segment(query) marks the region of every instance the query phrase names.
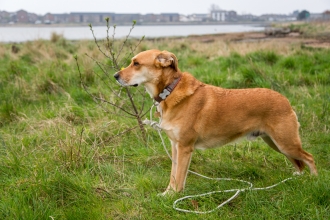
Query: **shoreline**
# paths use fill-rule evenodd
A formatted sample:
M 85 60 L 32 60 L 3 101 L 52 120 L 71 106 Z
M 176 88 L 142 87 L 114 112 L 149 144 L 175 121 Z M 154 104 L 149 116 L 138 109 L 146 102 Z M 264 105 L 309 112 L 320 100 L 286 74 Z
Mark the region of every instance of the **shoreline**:
M 136 22 L 135 26 L 183 26 L 204 25 L 206 26 L 211 25 L 250 25 L 263 27 L 270 26 L 273 24 L 281 23 L 285 23 L 283 22 L 154 22 L 156 23 L 148 22 L 144 23 L 140 22 Z M 13 24 L 0 24 L 0 27 L 83 27 L 88 26 L 91 24 L 89 23 L 69 23 L 47 24 L 32 24 L 17 23 Z M 133 22 L 131 23 L 110 23 L 109 26 L 132 26 Z M 92 24 L 93 27 L 102 26 L 106 26 L 106 23 L 95 23 L 97 24 Z

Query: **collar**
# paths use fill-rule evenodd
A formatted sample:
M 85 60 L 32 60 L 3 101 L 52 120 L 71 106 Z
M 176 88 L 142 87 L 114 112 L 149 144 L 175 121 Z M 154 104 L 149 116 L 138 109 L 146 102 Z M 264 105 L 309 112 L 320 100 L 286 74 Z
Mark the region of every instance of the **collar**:
M 171 94 L 171 93 L 177 85 L 179 82 L 181 78 L 181 75 L 180 77 L 176 79 L 169 85 L 165 87 L 165 88 L 158 96 L 154 97 L 155 101 L 157 101 L 159 103 L 166 99 L 167 96 Z

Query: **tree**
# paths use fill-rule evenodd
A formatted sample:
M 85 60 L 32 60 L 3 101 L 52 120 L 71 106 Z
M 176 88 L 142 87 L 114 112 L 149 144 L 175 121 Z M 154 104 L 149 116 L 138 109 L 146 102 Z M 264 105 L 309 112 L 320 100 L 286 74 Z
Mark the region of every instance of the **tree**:
M 119 133 L 120 135 L 139 127 L 142 134 L 142 138 L 145 144 L 146 142 L 146 134 L 142 118 L 151 110 L 145 106 L 146 92 L 142 89 L 135 89 L 132 91 L 127 87 L 122 87 L 117 83 L 112 75 L 123 67 L 128 65 L 130 63 L 130 59 L 137 49 L 140 44 L 143 40 L 144 36 L 139 40 L 130 40 L 129 38 L 133 29 L 137 23 L 133 20 L 133 24 L 127 36 L 122 40 L 115 40 L 116 25 L 112 27 L 113 33 L 111 37 L 109 33 L 110 29 L 109 22 L 110 18 L 106 18 L 107 36 L 104 41 L 99 41 L 96 39 L 91 23 L 89 26 L 94 38 L 94 41 L 99 50 L 106 60 L 106 62 L 97 60 L 92 56 L 84 54 L 93 61 L 94 61 L 99 71 L 90 73 L 86 71 L 81 70 L 78 60 L 77 54 L 74 58 L 75 58 L 81 82 L 83 88 L 103 110 L 111 114 L 131 118 L 137 120 L 138 125 L 132 128 L 128 128 L 124 131 Z M 93 91 L 89 88 L 88 83 L 91 74 L 94 76 L 99 78 L 101 86 L 108 89 L 108 93 L 97 92 L 99 91 Z M 109 140 L 113 138 L 112 136 Z
M 308 10 L 304 10 L 300 12 L 297 17 L 297 20 L 305 20 L 309 18 L 310 16 L 310 12 L 306 11 Z
M 220 7 L 219 6 L 215 4 L 211 4 L 210 9 L 211 13 L 213 11 L 220 10 Z

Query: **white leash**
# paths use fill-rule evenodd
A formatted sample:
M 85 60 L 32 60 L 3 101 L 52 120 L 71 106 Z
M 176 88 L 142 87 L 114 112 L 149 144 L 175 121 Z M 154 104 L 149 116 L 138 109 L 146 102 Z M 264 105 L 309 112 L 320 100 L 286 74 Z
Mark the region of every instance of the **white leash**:
M 189 170 L 187 171 L 191 173 L 206 179 L 212 180 L 223 181 L 235 181 L 244 183 L 250 185 L 246 188 L 232 189 L 217 191 L 213 191 L 206 193 L 194 195 L 190 195 L 177 199 L 173 204 L 173 209 L 179 211 L 188 213 L 205 214 L 213 212 L 220 208 L 231 201 L 235 198 L 242 192 L 249 190 L 251 191 L 260 190 L 265 190 L 273 188 L 289 180 L 294 179 L 291 177 L 287 178 L 273 185 L 266 187 L 257 188 L 253 188 L 253 184 L 251 182 L 243 180 L 228 178 L 213 178 L 205 176 L 193 171 Z M 212 210 L 206 211 L 196 211 L 185 209 L 178 208 L 177 205 L 179 202 L 190 198 L 194 198 L 201 197 L 217 193 L 227 193 L 230 192 L 235 192 L 235 194 Z M 161 139 L 162 143 L 163 146 L 169 158 L 173 161 L 167 149 L 163 138 L 161 134 L 161 130 L 160 125 L 158 122 L 152 120 L 152 110 L 155 105 L 155 104 L 151 107 L 150 112 L 150 120 L 147 120 L 147 119 L 143 121 L 144 124 L 149 125 L 157 131 Z

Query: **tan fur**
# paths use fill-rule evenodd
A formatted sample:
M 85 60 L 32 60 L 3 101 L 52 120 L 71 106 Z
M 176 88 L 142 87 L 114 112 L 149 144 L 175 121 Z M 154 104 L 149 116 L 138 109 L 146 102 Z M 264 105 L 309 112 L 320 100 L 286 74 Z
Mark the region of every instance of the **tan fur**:
M 302 149 L 299 134 L 299 124 L 295 113 L 286 98 L 277 92 L 265 88 L 245 89 L 225 89 L 202 83 L 186 72 L 181 72 L 178 67 L 178 61 L 174 54 L 166 51 L 150 50 L 139 53 L 133 59 L 129 66 L 115 74 L 115 78 L 124 86 L 143 84 L 151 97 L 157 97 L 167 85 L 171 84 L 176 78 L 182 77 L 172 93 L 158 106 L 162 118 L 160 126 L 166 133 L 172 142 L 172 156 L 173 160 L 169 185 L 165 193 L 172 189 L 177 192 L 184 189 L 185 181 L 193 150 L 197 148 L 208 148 L 221 146 L 243 137 L 254 138 L 260 135 L 266 143 L 275 150 L 285 155 L 292 163 L 298 172 L 302 172 L 305 164 L 309 167 L 311 173 L 316 175 L 317 171 L 314 163 L 313 156 Z

